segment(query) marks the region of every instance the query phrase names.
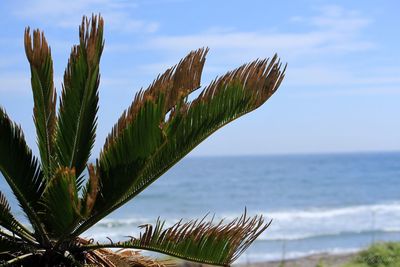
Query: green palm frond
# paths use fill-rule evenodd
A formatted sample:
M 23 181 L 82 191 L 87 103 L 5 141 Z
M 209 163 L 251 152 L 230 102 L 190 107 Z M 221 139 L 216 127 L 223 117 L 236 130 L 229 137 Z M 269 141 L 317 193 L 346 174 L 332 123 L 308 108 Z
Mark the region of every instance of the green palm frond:
M 42 168 L 45 175 L 48 178 L 54 156 L 54 135 L 56 123 L 56 92 L 53 83 L 53 64 L 49 47 L 43 33 L 38 30 L 33 31 L 33 46 L 32 43 L 32 39 L 29 27 L 25 31 L 25 36 L 24 40 L 26 55 L 30 64 L 31 76 L 31 82 L 34 101 L 34 120 L 36 128 L 39 149 L 42 162 Z
M 284 70 L 280 71 L 280 65 L 275 55 L 269 64 L 267 60 L 257 61 L 243 66 L 214 81 L 191 103 L 185 102 L 180 105 L 171 115 L 165 126 L 165 130 L 167 137 L 167 142 L 146 164 L 145 168 L 139 177 L 135 180 L 135 185 L 131 188 L 129 193 L 119 205 L 124 203 L 139 193 L 164 173 L 210 135 L 223 126 L 249 112 L 257 108 L 262 104 L 275 92 L 284 76 Z
M 258 60 L 240 67 L 215 80 L 207 87 L 201 93 L 192 103 L 187 100 L 187 95 L 195 89 L 189 90 L 184 86 L 180 87 L 172 82 L 169 87 L 155 87 L 163 89 L 155 90 L 153 86 L 164 80 L 167 85 L 170 80 L 174 81 L 174 74 L 169 70 L 154 82 L 150 88 L 136 96 L 132 105 L 122 118 L 129 118 L 133 121 L 140 118 L 140 114 L 150 102 L 154 105 L 161 105 L 163 112 L 158 123 L 159 131 L 163 133 L 164 140 L 154 152 L 148 155 L 140 165 L 130 169 L 128 163 L 118 159 L 117 155 L 126 155 L 125 150 L 135 154 L 133 143 L 136 138 L 141 141 L 149 139 L 143 135 L 126 137 L 122 133 L 126 126 L 121 118 L 106 142 L 104 150 L 100 156 L 100 162 L 99 167 L 101 180 L 108 176 L 117 178 L 111 179 L 116 186 L 112 187 L 102 186 L 101 193 L 110 195 L 120 186 L 120 192 L 126 192 L 117 202 L 113 201 L 108 203 L 111 207 L 106 209 L 102 206 L 102 210 L 80 226 L 75 234 L 79 234 L 103 217 L 124 204 L 147 187 L 211 134 L 228 123 L 257 108 L 265 102 L 277 89 L 284 76 L 285 69 L 281 70 L 281 66 L 276 55 L 270 60 Z M 196 86 L 203 66 L 205 53 L 202 49 L 192 53 L 186 59 L 191 55 L 198 60 L 187 60 L 198 67 L 195 77 L 196 82 L 184 84 Z M 109 155 L 110 146 L 114 151 L 110 158 L 115 160 L 115 165 L 118 172 L 111 173 L 108 168 L 104 168 L 104 158 Z M 125 137 L 125 146 L 118 147 L 114 144 L 121 136 Z M 161 104 L 157 104 L 154 99 L 165 99 Z M 130 186 L 124 183 L 124 179 L 129 179 Z M 172 91 L 175 98 L 168 95 Z M 174 101 L 165 101 L 169 99 L 174 99 Z M 179 66 L 173 69 L 179 70 Z M 191 69 L 189 64 L 186 68 Z M 145 124 L 154 123 L 149 121 Z M 179 90 L 175 88 L 184 88 Z
M 75 171 L 76 170 L 62 167 L 57 170 L 53 177 L 48 183 L 42 199 L 44 205 L 46 209 L 44 221 L 52 236 L 57 237 L 62 237 L 69 233 L 80 217 L 80 207 L 77 188 Z
M 121 197 L 127 194 L 147 162 L 166 142 L 165 137 L 166 135 L 162 126 L 165 120 L 166 114 L 170 111 L 189 94 L 200 86 L 200 79 L 205 60 L 207 49 L 200 49 L 190 53 L 174 67 L 169 69 L 155 80 L 146 91 L 141 91 L 137 93 L 133 102 L 127 111 L 124 112 L 108 137 L 100 156 L 97 168 L 100 180 L 100 187 L 101 193 L 98 197 L 94 209 L 96 218 L 101 218 L 108 214 L 108 210 L 121 201 Z M 92 219 L 85 225 L 88 225 L 97 219 Z
M 79 29 L 80 45 L 73 47 L 66 71 L 65 70 L 63 88 L 59 112 L 56 140 L 57 157 L 60 165 L 75 169 L 79 188 L 82 181 L 80 176 L 85 167 L 95 140 L 95 133 L 97 121 L 98 100 L 99 72 L 99 65 L 104 43 L 103 38 L 103 19 L 94 15 L 91 20 L 84 19 Z
M 44 178 L 37 159 L 33 156 L 31 151 L 26 144 L 22 130 L 10 120 L 4 110 L 0 107 L 0 170 L 13 192 L 30 221 L 39 240 L 47 240 L 46 233 L 42 226 L 37 214 L 41 207 L 38 201 L 44 190 Z
M 271 223 L 265 223 L 263 216 L 256 216 L 252 218 L 247 217 L 245 212 L 242 216 L 228 223 L 224 223 L 223 220 L 216 224 L 211 221 L 206 222 L 205 219 L 192 221 L 186 223 L 178 222 L 173 227 L 164 228 L 164 222 L 158 219 L 154 226 L 147 224 L 140 227 L 145 229 L 138 238 L 132 237 L 129 241 L 106 244 L 95 244 L 83 246 L 84 249 L 113 248 L 129 248 L 149 250 L 173 256 L 192 261 L 216 265 L 229 265 L 243 253 L 247 248 Z
M 11 209 L 9 204 L 6 198 L 2 192 L 0 190 L 0 225 L 12 233 L 15 234 L 25 240 L 25 241 L 34 243 L 35 241 L 32 233 L 17 220 L 15 218 L 11 212 Z

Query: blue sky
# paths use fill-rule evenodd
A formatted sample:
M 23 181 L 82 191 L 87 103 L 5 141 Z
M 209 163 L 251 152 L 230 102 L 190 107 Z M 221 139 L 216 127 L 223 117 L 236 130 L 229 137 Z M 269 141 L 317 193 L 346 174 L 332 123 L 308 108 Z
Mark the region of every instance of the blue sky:
M 276 51 L 283 61 L 288 63 L 287 75 L 278 92 L 261 108 L 222 129 L 196 148 L 192 155 L 222 155 L 351 152 L 400 150 L 400 45 L 400 19 L 398 12 L 400 5 L 398 1 L 322 1 L 314 0 L 292 1 L 224 1 L 154 0 L 143 1 L 93 0 L 76 0 L 64 1 L 54 0 L 18 1 L 2 1 L 0 5 L 0 24 L 2 31 L 0 38 L 0 103 L 14 120 L 22 125 L 28 142 L 37 154 L 32 116 L 32 95 L 30 89 L 29 66 L 23 50 L 23 32 L 26 25 L 44 30 L 53 54 L 55 69 L 55 83 L 58 93 L 61 87 L 61 80 L 71 46 L 77 42 L 77 29 L 83 15 L 100 12 L 105 20 L 105 35 L 106 43 L 101 65 L 100 105 L 98 129 L 98 136 L 93 155 L 97 155 L 108 132 L 121 113 L 130 103 L 135 92 L 142 87 L 146 88 L 158 74 L 177 62 L 191 50 L 205 46 L 210 48 L 202 80 L 203 87 L 214 78 L 246 62 L 259 58 L 271 57 Z

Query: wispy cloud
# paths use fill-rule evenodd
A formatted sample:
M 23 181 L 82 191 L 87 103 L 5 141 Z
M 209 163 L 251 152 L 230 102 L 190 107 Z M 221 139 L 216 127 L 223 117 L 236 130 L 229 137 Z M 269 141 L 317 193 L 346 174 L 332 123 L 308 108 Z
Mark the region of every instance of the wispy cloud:
M 337 5 L 328 5 L 316 8 L 315 8 L 320 14 L 309 18 L 305 17 L 298 16 L 296 21 L 302 21 L 321 28 L 325 29 L 329 29 L 342 32 L 340 33 L 348 33 L 346 32 L 353 33 L 367 26 L 373 21 L 369 18 L 364 17 L 356 10 L 349 10 Z
M 130 14 L 134 14 L 133 10 L 139 6 L 133 1 L 118 1 L 118 2 L 111 0 L 72 0 L 68 1 L 58 0 L 36 0 L 34 1 L 29 1 L 17 6 L 17 9 L 13 11 L 15 15 L 21 18 L 28 18 L 37 20 L 45 23 L 47 22 L 58 27 L 76 27 L 76 22 L 80 20 L 83 14 L 89 15 L 94 12 L 97 13 L 101 13 L 103 17 L 107 19 L 107 23 L 111 30 L 125 32 L 146 32 L 150 33 L 158 30 L 159 24 L 154 21 L 147 21 L 135 18 Z
M 151 37 L 142 48 L 162 51 L 174 58 L 178 54 L 183 55 L 188 51 L 200 47 L 209 46 L 211 50 L 205 70 L 215 74 L 224 72 L 227 65 L 237 65 L 259 57 L 270 57 L 275 51 L 286 61 L 290 62 L 290 68 L 285 82 L 291 85 L 304 86 L 344 85 L 349 86 L 355 85 L 380 84 L 391 86 L 400 81 L 395 75 L 388 74 L 383 71 L 376 72 L 372 69 L 368 75 L 360 74 L 357 70 L 352 68 L 352 64 L 345 64 L 348 68 L 344 69 L 340 62 L 333 63 L 332 57 L 336 55 L 343 58 L 351 54 L 360 54 L 372 51 L 378 47 L 376 43 L 366 38 L 364 33 L 373 21 L 369 18 L 365 17 L 356 10 L 347 10 L 339 6 L 329 6 L 318 7 L 314 16 L 299 16 L 289 18 L 289 23 L 293 23 L 294 32 L 289 29 L 277 31 L 256 31 L 248 32 L 232 29 L 215 27 L 196 34 L 172 35 L 160 35 Z M 155 62 L 142 66 L 142 70 L 157 72 L 169 60 L 163 62 Z M 367 71 L 363 68 L 362 73 Z
M 320 64 L 320 65 L 296 67 L 292 67 L 287 75 L 291 78 L 287 80 L 287 84 L 294 86 L 305 86 L 307 85 L 320 86 L 326 85 L 335 86 L 392 86 L 400 84 L 400 78 L 395 72 L 391 72 L 384 68 L 379 68 L 375 67 L 370 69 L 365 68 L 365 69 L 339 68 Z M 399 73 L 400 69 L 397 69 Z
M 372 87 L 366 86 L 368 87 L 345 88 L 324 90 L 314 91 L 316 90 L 298 91 L 293 91 L 290 95 L 297 98 L 300 97 L 300 98 L 321 97 L 341 97 L 354 96 L 358 97 L 367 96 L 393 96 L 398 97 L 400 94 L 400 87 L 386 87 L 382 86 Z
M 145 47 L 170 50 L 187 50 L 194 47 L 209 46 L 215 49 L 219 49 L 229 53 L 229 57 L 233 58 L 257 55 L 259 56 L 271 51 L 279 50 L 279 52 L 289 56 L 300 56 L 318 53 L 345 52 L 368 50 L 374 47 L 374 43 L 359 36 L 360 32 L 370 24 L 370 20 L 363 17 L 354 11 L 347 11 L 340 7 L 336 6 L 327 6 L 319 9 L 319 13 L 311 17 L 304 17 L 298 16 L 291 19 L 293 25 L 301 23 L 305 26 L 309 26 L 309 29 L 302 32 L 293 32 L 289 31 L 283 32 L 250 32 L 236 31 L 225 29 L 219 31 L 217 27 L 203 32 L 195 34 L 168 36 L 169 35 L 154 37 Z
M 397 72 L 389 72 L 363 69 L 361 72 L 349 67 L 344 68 L 340 65 L 336 65 L 325 59 L 335 54 L 342 56 L 349 54 L 367 52 L 376 48 L 377 44 L 365 38 L 363 33 L 373 21 L 355 10 L 348 10 L 338 6 L 332 5 L 315 8 L 315 15 L 309 16 L 295 16 L 288 19 L 293 25 L 294 32 L 289 28 L 285 30 L 273 31 L 266 29 L 262 31 L 241 31 L 231 27 L 211 27 L 195 34 L 166 35 L 157 33 L 158 26 L 157 22 L 150 22 L 134 19 L 130 14 L 140 6 L 133 1 L 91 0 L 72 0 L 67 2 L 58 0 L 35 0 L 22 5 L 20 9 L 15 11 L 18 16 L 27 17 L 44 21 L 53 18 L 59 26 L 76 28 L 76 21 L 80 20 L 81 14 L 89 14 L 99 6 L 103 15 L 107 20 L 107 27 L 125 32 L 133 31 L 156 32 L 147 38 L 142 46 L 124 41 L 107 44 L 105 52 L 132 53 L 132 47 L 161 53 L 165 55 L 148 64 L 142 64 L 133 67 L 132 73 L 154 75 L 175 64 L 179 58 L 192 49 L 207 46 L 211 49 L 205 69 L 206 81 L 226 71 L 227 65 L 236 66 L 253 59 L 260 57 L 269 57 L 276 51 L 286 61 L 290 62 L 290 69 L 287 74 L 286 83 L 291 86 L 352 86 L 385 86 L 387 92 L 393 92 L 392 88 L 400 83 Z M 109 77 L 102 82 L 105 87 L 110 85 L 124 87 L 131 87 L 131 83 L 122 80 L 117 77 Z M 52 45 L 56 51 L 63 51 L 70 47 L 70 43 L 60 40 L 53 40 Z M 8 88 L 21 87 L 18 81 L 13 82 L 11 78 L 2 77 L 9 81 Z M 384 92 L 384 90 L 376 90 L 373 92 Z

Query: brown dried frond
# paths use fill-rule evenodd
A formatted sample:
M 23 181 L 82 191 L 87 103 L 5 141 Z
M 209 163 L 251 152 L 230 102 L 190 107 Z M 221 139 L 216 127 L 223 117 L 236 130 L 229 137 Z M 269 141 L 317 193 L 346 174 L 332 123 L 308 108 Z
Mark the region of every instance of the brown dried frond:
M 140 251 L 135 250 L 131 249 L 121 249 L 117 251 L 113 251 L 108 249 L 96 249 L 98 250 L 89 251 L 86 255 L 86 264 L 92 264 L 96 266 L 105 267 L 144 267 L 169 267 L 176 266 L 175 262 L 171 260 L 158 260 L 148 257 L 141 255 Z M 78 237 L 77 242 L 83 245 L 91 244 L 91 240 L 88 240 Z
M 124 249 L 117 251 L 114 253 L 109 253 L 108 258 L 114 262 L 117 266 L 146 267 L 171 267 L 176 265 L 173 261 L 169 260 L 158 260 L 148 257 L 141 255 L 139 251 L 135 251 L 131 249 Z
M 208 48 L 203 48 L 191 52 L 176 65 L 157 77 L 149 87 L 145 90 L 141 90 L 136 94 L 130 107 L 125 111 L 123 113 L 107 138 L 103 150 L 104 152 L 112 144 L 121 133 L 135 118 L 140 109 L 142 108 L 146 101 L 156 101 L 161 95 L 165 98 L 164 114 L 168 113 L 178 102 L 188 96 L 192 92 L 200 87 L 201 74 L 203 69 Z
M 116 264 L 110 259 L 108 257 L 109 254 L 114 253 L 110 250 L 104 249 L 100 249 L 98 250 L 90 251 L 86 256 L 86 263 L 89 264 L 94 264 L 99 267 L 115 267 L 122 266 Z

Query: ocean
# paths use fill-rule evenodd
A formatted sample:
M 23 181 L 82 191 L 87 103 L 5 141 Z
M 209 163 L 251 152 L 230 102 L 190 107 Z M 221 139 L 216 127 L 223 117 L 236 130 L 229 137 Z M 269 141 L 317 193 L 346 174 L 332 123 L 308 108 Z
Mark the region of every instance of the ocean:
M 237 261 L 241 263 L 294 258 L 322 252 L 335 253 L 353 252 L 379 241 L 400 240 L 400 153 L 381 153 L 259 156 L 217 157 L 193 157 L 185 158 L 133 200 L 101 221 L 94 227 L 82 235 L 97 240 L 122 240 L 139 232 L 137 225 L 154 222 L 159 217 L 171 225 L 181 219 L 188 220 L 202 217 L 208 213 L 210 218 L 215 214 L 215 220 L 224 218 L 228 220 L 241 215 L 246 208 L 249 215 L 262 214 L 267 218 L 273 220 L 270 226 Z M 10 197 L 10 192 L 4 181 L 0 181 L 0 189 Z M 18 209 L 16 202 L 12 201 L 13 209 Z

